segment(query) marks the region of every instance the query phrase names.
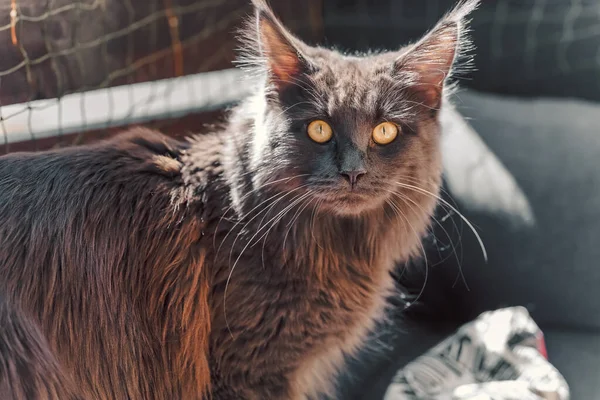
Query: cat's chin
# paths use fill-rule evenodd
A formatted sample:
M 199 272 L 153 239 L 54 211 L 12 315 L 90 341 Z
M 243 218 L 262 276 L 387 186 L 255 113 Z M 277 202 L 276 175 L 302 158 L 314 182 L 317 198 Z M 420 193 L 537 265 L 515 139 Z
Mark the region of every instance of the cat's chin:
M 376 198 L 360 195 L 348 194 L 350 195 L 328 197 L 323 203 L 322 209 L 328 209 L 328 211 L 341 216 L 357 216 L 381 206 L 383 202 L 379 202 Z

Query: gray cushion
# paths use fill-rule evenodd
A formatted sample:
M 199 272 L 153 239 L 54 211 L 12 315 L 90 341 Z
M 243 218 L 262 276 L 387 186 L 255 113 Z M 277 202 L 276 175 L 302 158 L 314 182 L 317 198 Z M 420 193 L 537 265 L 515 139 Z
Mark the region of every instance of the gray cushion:
M 564 329 L 548 328 L 544 332 L 550 360 L 561 372 L 570 386 L 571 392 L 571 398 L 575 400 L 596 399 L 600 398 L 600 333 Z
M 600 210 L 600 105 L 576 101 L 542 100 L 531 101 L 497 97 L 473 93 L 462 93 L 458 106 L 487 144 L 513 175 L 524 192 L 533 213 L 534 222 L 532 226 L 511 226 L 503 216 L 462 207 L 465 214 L 478 226 L 489 253 L 489 263 L 485 264 L 477 252 L 477 244 L 471 235 L 464 235 L 465 275 L 471 291 L 464 294 L 473 306 L 473 316 L 483 310 L 508 305 L 526 305 L 538 323 L 600 330 Z
M 387 387 L 398 370 L 424 353 L 454 331 L 455 326 L 444 324 L 413 324 L 401 318 L 392 321 L 387 325 L 379 329 L 370 342 L 368 348 L 358 358 L 349 362 L 349 366 L 338 381 L 338 388 L 337 399 L 344 400 L 360 400 L 365 399 L 374 400 L 383 398 Z

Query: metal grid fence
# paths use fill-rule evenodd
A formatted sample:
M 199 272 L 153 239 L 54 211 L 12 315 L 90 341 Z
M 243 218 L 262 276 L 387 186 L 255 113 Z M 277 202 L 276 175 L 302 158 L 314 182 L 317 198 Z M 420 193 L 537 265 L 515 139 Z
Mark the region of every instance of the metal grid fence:
M 252 10 L 248 0 L 0 0 L 0 144 L 3 152 L 14 151 L 14 143 L 31 140 L 36 148 L 40 138 L 65 135 L 119 125 L 125 125 L 181 116 L 186 113 L 206 111 L 238 99 L 244 92 L 234 74 L 226 69 L 231 68 L 237 44 L 235 32 Z M 309 0 L 303 4 L 285 1 L 273 5 L 285 21 L 306 38 L 318 34 L 321 0 Z M 218 74 L 203 74 L 211 71 L 222 71 Z
M 55 136 L 61 144 L 73 144 L 74 132 L 78 143 L 88 131 L 181 116 L 221 106 L 245 92 L 230 72 L 200 77 L 202 73 L 230 69 L 237 43 L 233 34 L 251 10 L 249 0 L 0 0 L 0 153 L 14 151 L 25 140 L 35 143 L 28 148 L 36 149 L 43 138 Z M 568 96 L 600 100 L 600 0 L 483 0 L 480 9 L 473 14 L 472 33 L 476 47 L 475 71 L 461 85 L 480 90 L 526 96 Z M 422 35 L 457 0 L 326 0 L 270 0 L 277 14 L 304 39 L 348 50 L 393 49 Z

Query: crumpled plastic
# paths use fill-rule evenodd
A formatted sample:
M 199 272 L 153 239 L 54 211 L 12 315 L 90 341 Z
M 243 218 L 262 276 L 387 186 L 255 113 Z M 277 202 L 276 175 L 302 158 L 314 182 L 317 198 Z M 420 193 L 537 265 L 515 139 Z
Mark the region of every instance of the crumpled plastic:
M 383 400 L 569 400 L 569 388 L 563 376 L 548 360 L 543 333 L 524 307 L 511 307 L 481 314 L 476 320 L 464 325 L 453 334 L 399 371 L 390 384 Z

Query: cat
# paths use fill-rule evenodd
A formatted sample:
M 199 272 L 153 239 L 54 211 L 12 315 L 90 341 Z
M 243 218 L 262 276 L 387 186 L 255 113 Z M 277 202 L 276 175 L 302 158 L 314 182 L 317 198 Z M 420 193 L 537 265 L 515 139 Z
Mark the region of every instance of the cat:
M 307 399 L 334 392 L 335 374 L 342 368 L 344 357 L 355 353 L 383 313 L 394 283 L 390 273 L 397 264 L 419 256 L 441 183 L 440 131 L 438 113 L 448 89 L 448 78 L 467 41 L 464 37 L 465 16 L 478 5 L 476 0 L 463 1 L 419 41 L 398 51 L 366 55 L 347 55 L 320 47 L 310 47 L 288 32 L 263 0 L 254 0 L 255 16 L 246 30 L 242 66 L 250 68 L 257 83 L 255 93 L 232 110 L 224 128 L 180 142 L 146 128 L 135 128 L 112 139 L 90 145 L 36 153 L 15 153 L 0 158 L 0 398 L 5 399 Z

